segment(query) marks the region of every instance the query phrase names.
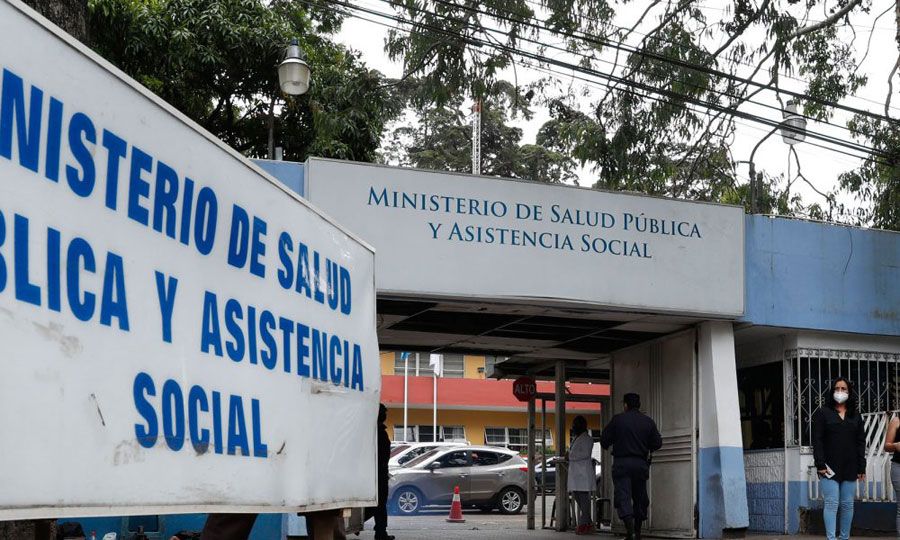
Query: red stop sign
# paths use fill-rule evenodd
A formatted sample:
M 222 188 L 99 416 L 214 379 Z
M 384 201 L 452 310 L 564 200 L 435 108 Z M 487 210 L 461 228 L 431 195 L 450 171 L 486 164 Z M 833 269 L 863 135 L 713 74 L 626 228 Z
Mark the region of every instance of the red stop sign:
M 517 379 L 513 382 L 513 394 L 519 401 L 526 402 L 532 400 L 536 394 L 536 383 L 533 377 L 524 376 Z

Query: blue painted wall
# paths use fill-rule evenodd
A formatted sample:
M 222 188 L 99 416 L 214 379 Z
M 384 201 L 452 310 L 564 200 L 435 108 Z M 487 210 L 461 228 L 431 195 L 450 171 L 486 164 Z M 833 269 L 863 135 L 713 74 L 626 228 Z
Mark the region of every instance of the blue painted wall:
M 89 539 L 91 531 L 95 531 L 98 540 L 102 538 L 106 533 L 115 532 L 120 540 L 129 540 L 138 529 L 137 525 L 144 524 L 146 533 L 151 540 L 167 540 L 175 534 L 181 531 L 201 531 L 206 519 L 206 514 L 171 514 L 173 515 L 118 517 L 82 518 L 70 518 L 57 520 L 61 523 L 66 522 L 78 522 Z M 279 540 L 284 537 L 282 525 L 282 514 L 262 514 L 258 518 L 251 533 L 249 540 Z M 158 529 L 152 529 L 158 522 Z
M 738 447 L 710 447 L 699 449 L 698 458 L 698 501 L 700 538 L 721 538 L 724 529 L 740 529 L 748 527 L 748 503 L 744 470 L 743 448 Z
M 784 482 L 747 483 L 747 494 L 750 526 L 749 530 L 757 532 L 784 533 Z M 808 498 L 808 487 L 806 481 L 790 481 L 788 485 L 788 525 L 787 529 L 789 534 L 798 534 L 800 529 L 800 510 L 810 506 Z
M 302 197 L 306 197 L 305 182 L 305 166 L 301 163 L 285 161 L 257 160 L 251 160 L 266 172 L 280 181 Z
M 812 222 L 762 216 L 746 216 L 746 314 L 743 320 L 759 325 L 883 335 L 900 335 L 900 233 L 862 229 Z

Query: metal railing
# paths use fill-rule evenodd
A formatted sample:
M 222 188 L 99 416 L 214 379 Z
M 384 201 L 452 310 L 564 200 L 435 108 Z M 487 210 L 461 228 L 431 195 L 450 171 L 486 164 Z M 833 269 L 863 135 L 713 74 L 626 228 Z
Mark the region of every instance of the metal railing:
M 858 401 L 858 410 L 864 414 L 882 414 L 886 411 L 900 410 L 900 354 L 877 352 L 825 349 L 799 348 L 785 351 L 785 407 L 787 415 L 787 446 L 807 447 L 811 445 L 811 429 L 813 413 L 823 404 L 824 398 L 836 376 L 848 377 L 855 385 Z
M 856 492 L 856 500 L 867 502 L 895 502 L 896 498 L 891 481 L 891 460 L 894 455 L 884 452 L 884 442 L 890 420 L 898 415 L 899 411 L 895 411 L 866 413 L 862 414 L 866 433 L 866 456 L 867 460 L 866 475 L 866 481 L 857 481 Z M 810 465 L 808 471 L 808 495 L 810 500 L 822 500 L 818 475 L 814 465 Z

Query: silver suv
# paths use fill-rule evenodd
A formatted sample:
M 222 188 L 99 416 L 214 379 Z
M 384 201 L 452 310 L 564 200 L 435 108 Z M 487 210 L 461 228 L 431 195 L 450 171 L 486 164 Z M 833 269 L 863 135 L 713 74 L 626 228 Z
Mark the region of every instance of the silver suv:
M 389 488 L 389 507 L 395 514 L 406 515 L 416 514 L 426 506 L 447 505 L 451 503 L 455 487 L 459 487 L 462 506 L 477 507 L 485 511 L 496 508 L 505 514 L 519 514 L 524 506 L 527 481 L 527 464 L 516 452 L 501 448 L 482 446 L 465 447 L 436 449 L 420 456 L 400 468 L 392 470 Z

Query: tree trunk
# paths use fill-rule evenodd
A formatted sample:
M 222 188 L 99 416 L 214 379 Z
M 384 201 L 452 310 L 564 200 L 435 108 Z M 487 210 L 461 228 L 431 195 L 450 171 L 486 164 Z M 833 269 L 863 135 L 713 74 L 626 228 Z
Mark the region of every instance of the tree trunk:
M 83 43 L 88 43 L 88 27 L 87 23 L 88 17 L 87 0 L 24 0 L 25 3 L 65 31 Z

